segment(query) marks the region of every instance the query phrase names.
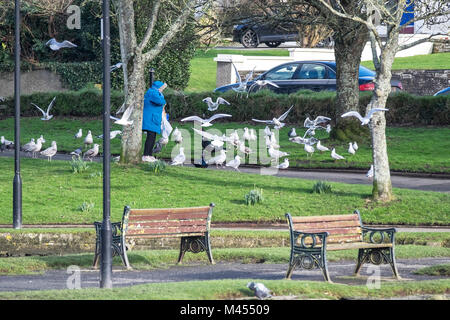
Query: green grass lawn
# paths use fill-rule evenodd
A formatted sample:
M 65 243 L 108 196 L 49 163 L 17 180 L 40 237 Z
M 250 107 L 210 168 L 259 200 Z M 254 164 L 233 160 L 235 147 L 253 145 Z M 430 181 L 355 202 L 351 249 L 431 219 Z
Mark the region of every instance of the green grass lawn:
M 332 284 L 325 282 L 277 280 L 240 279 L 232 280 L 225 280 L 198 281 L 180 282 L 156 283 L 128 287 L 116 288 L 106 290 L 97 288 L 73 290 L 59 290 L 12 292 L 0 292 L 1 300 L 99 300 L 214 300 L 243 298 L 255 300 L 254 293 L 245 286 L 251 281 L 262 282 L 271 290 L 274 296 L 297 296 L 297 299 L 323 299 L 336 300 L 344 298 L 362 298 L 377 299 L 427 294 L 436 295 L 435 299 L 439 299 L 440 295 L 448 293 L 450 286 L 450 280 L 438 280 L 414 282 L 409 281 L 383 282 L 380 290 L 369 289 L 366 285 L 353 286 L 342 284 Z M 179 314 L 179 309 L 172 310 L 174 316 Z
M 450 127 L 391 127 L 386 130 L 390 168 L 394 171 L 450 173 L 450 163 L 448 153 L 441 151 L 450 149 Z M 316 136 L 322 140 L 322 144 L 331 149 L 335 147 L 337 153 L 342 155 L 347 159 L 340 161 L 334 161 L 330 156 L 330 152 L 321 153 L 316 151 L 312 157 L 308 157 L 302 146 L 289 141 L 287 134 L 292 126 L 288 125 L 279 131 L 280 150 L 289 152 L 290 167 L 309 168 L 355 168 L 367 170 L 372 162 L 372 153 L 369 142 L 359 144 L 359 149 L 355 155 L 350 155 L 347 151 L 349 144 L 330 140 L 324 130 L 318 130 Z M 49 147 L 52 140 L 57 142 L 59 152 L 69 153 L 82 145 L 84 139 L 76 139 L 72 136 L 82 127 L 84 137 L 90 129 L 94 136 L 102 134 L 102 120 L 96 119 L 82 119 L 56 118 L 49 121 L 42 121 L 38 118 L 21 118 L 21 145 L 29 142 L 32 137 L 38 138 L 41 133 L 47 141 L 44 147 Z M 238 134 L 242 137 L 244 127 L 254 128 L 259 136 L 262 144 L 264 144 L 263 130 L 265 126 L 252 123 L 237 123 L 231 122 L 225 123 L 218 120 L 211 129 L 205 131 L 220 130 L 216 133 L 232 133 L 226 130 L 238 129 Z M 172 122 L 173 127 L 183 129 L 185 152 L 193 148 L 195 138 L 200 145 L 199 136 L 192 131 L 193 123 L 182 123 Z M 12 140 L 14 132 L 14 118 L 9 118 L 0 121 L 0 135 L 4 135 L 7 139 Z M 158 156 L 165 158 L 171 158 L 172 151 L 177 154 L 178 148 L 172 140 Z M 261 163 L 267 164 L 267 154 L 263 148 L 263 157 L 256 157 L 257 153 L 251 156 L 251 164 Z M 117 137 L 111 141 L 111 153 L 120 155 L 120 141 Z M 298 135 L 303 135 L 302 125 L 295 125 Z M 122 130 L 121 126 L 113 124 L 111 130 Z M 253 142 L 252 149 L 258 151 L 258 142 Z M 94 142 L 102 145 L 102 140 L 94 137 Z
M 224 221 L 278 221 L 285 222 L 284 214 L 288 212 L 298 215 L 348 214 L 359 208 L 364 223 L 424 225 L 449 225 L 450 194 L 402 189 L 393 189 L 396 199 L 388 204 L 378 203 L 369 200 L 372 187 L 368 186 L 331 183 L 333 193 L 326 194 L 311 194 L 314 181 L 253 174 L 243 174 L 229 170 L 207 170 L 189 167 L 167 167 L 166 171 L 157 176 L 146 169 L 146 165 L 128 166 L 113 164 L 111 170 L 111 213 L 113 221 L 121 221 L 124 206 L 129 205 L 133 208 L 181 207 L 207 205 L 213 201 L 216 205 L 212 218 L 213 222 Z M 91 163 L 87 171 L 79 174 L 73 174 L 69 162 L 55 160 L 51 162 L 41 159 L 23 159 L 21 166 L 23 186 L 23 224 L 57 223 L 68 224 L 91 223 L 102 218 L 102 176 L 97 174 L 102 171 L 102 163 Z M 12 184 L 14 173 L 14 158 L 0 158 L 0 192 L 2 196 L 0 200 L 0 223 L 7 224 L 11 223 L 12 205 Z M 263 189 L 265 199 L 263 203 L 253 206 L 245 205 L 244 196 L 255 186 Z M 79 209 L 84 202 L 93 204 L 93 208 L 87 212 Z
M 437 53 L 425 55 L 420 55 L 408 57 L 401 57 L 395 58 L 392 68 L 392 70 L 413 69 L 450 69 L 450 52 L 443 53 Z M 366 67 L 374 70 L 373 61 L 363 61 L 361 64 Z

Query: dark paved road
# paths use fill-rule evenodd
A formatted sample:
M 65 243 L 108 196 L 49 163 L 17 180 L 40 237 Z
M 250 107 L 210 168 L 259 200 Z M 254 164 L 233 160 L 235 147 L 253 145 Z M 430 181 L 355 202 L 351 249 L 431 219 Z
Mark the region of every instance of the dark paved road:
M 165 269 L 158 269 L 150 271 L 126 271 L 119 267 L 115 267 L 113 274 L 113 287 L 122 287 L 150 283 L 231 279 L 283 280 L 287 269 L 287 264 L 264 264 L 217 263 L 216 265 L 197 264 L 195 265 L 175 266 Z M 41 275 L 11 276 L 0 276 L 0 291 L 13 291 L 67 289 L 67 282 L 72 273 L 68 274 L 66 270 L 53 270 Z M 335 283 L 343 283 L 353 285 L 362 285 L 367 284 L 368 277 L 373 275 L 373 269 L 369 269 L 370 265 L 363 266 L 360 278 L 351 277 L 355 266 L 355 261 L 329 262 L 329 270 L 331 278 Z M 398 265 L 399 273 L 404 281 L 416 280 L 417 281 L 444 278 L 438 277 L 423 276 L 412 274 L 415 270 L 432 265 L 449 263 L 450 258 L 427 258 L 425 259 L 398 259 Z M 81 270 L 80 275 L 81 288 L 99 287 L 100 275 L 99 270 Z M 324 281 L 321 272 L 317 269 L 309 271 L 294 271 L 292 281 L 306 280 L 311 281 Z M 393 281 L 391 270 L 389 266 L 384 265 L 380 267 L 382 283 L 386 281 Z

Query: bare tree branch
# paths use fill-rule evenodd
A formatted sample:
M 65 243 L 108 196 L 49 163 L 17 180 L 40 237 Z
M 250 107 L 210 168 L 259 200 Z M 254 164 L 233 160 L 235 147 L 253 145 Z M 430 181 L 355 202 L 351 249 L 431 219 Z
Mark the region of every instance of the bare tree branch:
M 158 17 L 161 0 L 155 0 L 154 3 L 152 10 L 152 15 L 150 19 L 149 24 L 144 37 L 137 49 L 141 53 L 147 45 L 152 35 Z

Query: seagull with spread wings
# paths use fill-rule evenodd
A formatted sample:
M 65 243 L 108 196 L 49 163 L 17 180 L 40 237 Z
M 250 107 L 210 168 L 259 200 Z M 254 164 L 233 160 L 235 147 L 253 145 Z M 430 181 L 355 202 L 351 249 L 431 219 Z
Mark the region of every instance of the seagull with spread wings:
M 67 40 L 62 41 L 64 42 L 57 42 L 55 38 L 51 38 L 46 44 L 46 46 L 49 46 L 51 50 L 56 51 L 57 51 L 63 48 L 74 48 L 78 46 L 76 45 L 71 42 Z
M 220 104 L 224 104 L 229 105 L 231 104 L 226 100 L 221 97 L 218 97 L 215 102 L 213 101 L 211 97 L 206 97 L 208 98 L 205 98 L 201 101 L 207 103 L 208 107 L 208 111 L 213 111 L 217 110 Z
M 44 116 L 40 119 L 43 120 L 49 120 L 53 118 L 53 117 L 54 116 L 49 114 L 52 107 L 53 107 L 56 97 L 57 96 L 55 96 L 48 106 L 46 112 L 38 106 L 36 104 L 32 103 L 30 104 L 36 107 L 43 115 Z
M 132 124 L 133 122 L 133 120 L 130 121 L 129 119 L 133 110 L 133 106 L 129 106 L 124 112 L 122 118 L 118 118 L 111 116 L 109 117 L 113 120 L 115 120 L 114 124 L 118 124 L 123 126 L 127 126 Z
M 356 111 L 352 111 L 342 114 L 341 117 L 348 117 L 352 116 L 357 118 L 361 121 L 361 125 L 367 125 L 370 121 L 372 117 L 375 112 L 387 111 L 390 109 L 382 108 L 374 108 L 370 110 L 369 111 L 365 117 L 363 117 Z
M 280 122 L 284 120 L 287 118 L 287 117 L 289 113 L 294 106 L 293 104 L 288 110 L 279 117 L 277 118 L 274 117 L 272 120 L 265 120 L 251 119 L 256 122 L 265 123 L 269 125 L 274 125 L 274 129 L 279 129 L 285 126 L 285 123 Z
M 216 114 L 207 119 L 203 119 L 197 116 L 192 116 L 181 119 L 180 121 L 184 122 L 185 121 L 195 121 L 201 123 L 201 126 L 204 127 L 208 127 L 212 126 L 211 122 L 214 120 L 221 118 L 228 117 L 232 117 L 232 115 L 226 114 L 222 114 L 218 113 L 220 114 Z
M 240 84 L 236 87 L 232 87 L 233 90 L 238 93 L 246 93 L 247 91 L 247 87 L 248 83 L 251 79 L 253 76 L 254 71 L 255 67 L 252 70 L 246 77 L 244 81 L 242 81 L 242 79 L 234 63 L 232 63 L 233 67 L 235 71 L 237 81 L 236 83 Z

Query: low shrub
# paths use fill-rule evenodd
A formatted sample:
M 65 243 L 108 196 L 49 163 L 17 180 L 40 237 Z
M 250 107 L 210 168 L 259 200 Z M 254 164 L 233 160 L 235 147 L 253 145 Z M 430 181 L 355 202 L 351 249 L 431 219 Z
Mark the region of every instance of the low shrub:
M 263 197 L 263 188 L 257 189 L 256 188 L 252 190 L 247 194 L 244 197 L 246 205 L 255 205 L 255 204 L 263 202 L 264 198 Z
M 157 174 L 161 173 L 165 171 L 167 165 L 164 161 L 158 160 L 157 161 L 151 162 L 150 161 L 147 167 L 147 168 L 149 171 L 154 173 Z
M 325 193 L 330 193 L 332 192 L 332 188 L 331 185 L 323 181 L 319 181 L 315 183 L 312 188 L 312 193 L 324 194 Z
M 85 171 L 89 168 L 88 163 L 78 156 L 73 156 L 71 161 L 70 162 L 71 168 L 73 173 L 80 173 Z

